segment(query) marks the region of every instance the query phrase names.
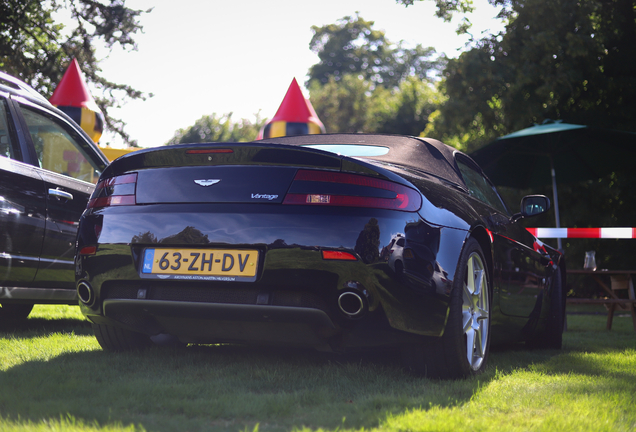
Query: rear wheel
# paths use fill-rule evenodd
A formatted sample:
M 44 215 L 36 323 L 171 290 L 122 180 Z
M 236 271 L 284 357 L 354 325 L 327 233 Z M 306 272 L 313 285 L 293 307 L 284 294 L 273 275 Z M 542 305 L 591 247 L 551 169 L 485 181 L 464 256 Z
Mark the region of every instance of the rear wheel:
M 26 319 L 32 310 L 34 305 L 32 304 L 0 304 L 0 321 L 19 320 Z
M 104 350 L 118 352 L 125 351 L 140 350 L 145 349 L 151 346 L 152 342 L 148 336 L 144 334 L 131 331 L 117 327 L 104 324 L 97 324 L 93 323 L 92 327 L 98 342 Z
M 461 255 L 449 305 L 449 315 L 444 333 L 441 338 L 427 338 L 422 343 L 407 350 L 407 363 L 415 371 L 432 378 L 454 379 L 467 377 L 481 373 L 485 368 L 490 342 L 490 286 L 483 252 L 477 241 L 471 238 L 467 242 Z

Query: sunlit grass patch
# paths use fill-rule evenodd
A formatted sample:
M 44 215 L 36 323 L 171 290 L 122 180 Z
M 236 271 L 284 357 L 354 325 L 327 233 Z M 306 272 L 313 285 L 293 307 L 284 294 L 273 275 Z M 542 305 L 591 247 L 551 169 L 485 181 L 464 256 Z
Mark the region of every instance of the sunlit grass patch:
M 33 310 L 29 316 L 29 319 L 37 319 L 58 320 L 62 319 L 69 320 L 75 319 L 80 321 L 84 321 L 86 320 L 80 311 L 79 306 L 63 305 L 35 305 Z
M 24 363 L 36 361 L 48 361 L 63 354 L 99 349 L 88 323 L 82 315 L 78 307 L 63 305 L 36 305 L 26 321 L 13 326 L 5 325 L 0 331 L 0 370 L 5 370 Z
M 80 432 L 116 432 L 145 432 L 143 427 L 134 425 L 124 426 L 120 424 L 108 425 L 100 425 L 96 423 L 88 424 L 82 420 L 78 420 L 71 416 L 67 415 L 59 418 L 51 419 L 42 419 L 36 422 L 30 420 L 24 421 L 19 420 L 17 421 L 5 420 L 0 417 L 0 424 L 2 432 Z
M 633 401 L 636 390 L 636 335 L 631 327 L 631 318 L 617 317 L 612 332 L 605 331 L 605 315 L 569 315 L 563 350 L 528 350 L 521 344 L 492 351 L 487 372 L 471 380 L 439 381 L 416 377 L 401 368 L 396 355 L 361 355 L 343 356 L 298 349 L 213 345 L 179 348 L 157 347 L 143 352 L 111 353 L 102 351 L 77 306 L 38 306 L 25 323 L 0 329 L 0 431 L 245 431 L 347 431 L 451 431 L 460 430 L 483 431 L 627 431 L 636 429 L 636 414 Z
M 562 431 L 631 431 L 636 425 L 636 417 L 634 410 L 635 379 L 627 361 L 621 373 L 626 375 L 612 379 L 590 374 L 586 367 L 562 373 L 547 373 L 535 365 L 506 374 L 497 374 L 493 380 L 478 389 L 468 403 L 446 407 L 436 405 L 411 409 L 404 413 L 389 415 L 382 429 L 401 431 L 449 431 L 462 430 L 481 431 Z

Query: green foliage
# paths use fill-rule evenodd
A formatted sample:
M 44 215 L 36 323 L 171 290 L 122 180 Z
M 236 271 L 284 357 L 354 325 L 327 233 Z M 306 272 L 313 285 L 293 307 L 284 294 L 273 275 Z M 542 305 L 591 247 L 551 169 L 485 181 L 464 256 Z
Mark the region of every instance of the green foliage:
M 434 48 L 423 48 L 420 44 L 413 48 L 405 48 L 402 41 L 396 44 L 388 40 L 383 31 L 373 30 L 373 21 L 366 21 L 356 13 L 355 17 L 347 16 L 335 23 L 321 27 L 312 27 L 314 35 L 310 43 L 310 49 L 318 54 L 320 61 L 310 68 L 308 84 L 312 104 L 329 133 L 392 133 L 418 136 L 427 127 L 429 115 L 435 111 L 442 98 L 437 88 L 429 82 L 427 76 L 439 70 L 446 61 L 445 57 L 433 58 Z
M 446 22 L 450 22 L 453 17 L 456 13 L 464 14 L 456 30 L 456 34 L 464 34 L 468 33 L 472 25 L 469 18 L 465 15 L 474 11 L 474 8 L 472 0 L 434 0 L 437 8 L 435 14 L 438 18 L 442 18 Z M 407 6 L 413 5 L 416 0 L 396 0 L 397 2 Z M 491 0 L 491 3 L 500 1 L 498 0 Z
M 95 56 L 95 45 L 102 44 L 109 49 L 118 46 L 126 50 L 137 49 L 133 38 L 142 28 L 137 19 L 142 12 L 125 7 L 123 0 L 108 0 L 104 2 L 89 0 L 52 0 L 48 1 L 28 0 L 4 0 L 0 5 L 0 69 L 25 81 L 45 96 L 50 96 L 73 58 L 76 58 L 88 82 L 104 93 L 94 98 L 105 116 L 106 125 L 131 145 L 136 144 L 125 131 L 125 122 L 108 115 L 108 108 L 119 106 L 123 100 L 146 98 L 143 93 L 127 85 L 114 83 L 101 76 L 98 61 Z M 54 13 L 66 13 L 73 24 L 68 27 L 54 21 Z
M 252 141 L 256 139 L 259 131 L 264 125 L 266 120 L 261 118 L 259 112 L 255 116 L 255 120 L 253 123 L 246 119 L 242 119 L 238 122 L 232 122 L 232 113 L 230 113 L 219 116 L 215 113 L 204 116 L 197 120 L 194 125 L 184 129 L 179 129 L 166 145 L 170 145 L 190 143 L 211 142 L 241 142 Z
M 632 397 L 636 391 L 636 341 L 629 316 L 615 318 L 613 331 L 606 331 L 604 314 L 568 315 L 568 330 L 564 335 L 564 351 L 526 350 L 521 345 L 491 352 L 489 368 L 480 377 L 458 381 L 433 381 L 413 376 L 397 366 L 397 356 L 345 356 L 293 349 L 221 345 L 155 349 L 134 353 L 106 353 L 99 348 L 86 321 L 79 317 L 77 307 L 37 305 L 26 323 L 0 328 L 0 431 L 15 431 L 209 431 L 317 431 L 454 431 L 469 428 L 476 431 L 630 431 L 636 423 Z
M 500 16 L 508 21 L 505 32 L 477 41 L 472 49 L 449 61 L 443 75 L 443 87 L 447 100 L 433 116 L 425 133 L 467 152 L 473 151 L 501 136 L 549 119 L 619 130 L 636 131 L 636 106 L 632 101 L 636 100 L 636 1 L 570 0 L 551 1 L 537 0 L 510 1 L 496 0 L 491 2 L 502 7 Z M 633 226 L 636 198 L 634 194 L 635 178 L 633 172 L 615 172 L 611 177 L 570 185 L 558 184 L 561 227 L 594 227 Z M 636 248 L 634 240 L 598 240 L 570 239 L 563 242 L 569 267 L 581 268 L 585 250 L 596 250 L 599 266 L 614 269 L 631 269 Z M 514 191 L 514 209 L 523 194 L 542 193 L 552 197 L 551 187 L 547 185 L 543 190 Z M 551 211 L 549 216 L 528 220 L 529 226 L 554 226 L 554 215 Z M 583 287 L 575 280 L 579 288 L 568 288 L 577 294 L 592 295 L 595 286 Z M 556 246 L 556 240 L 548 240 L 551 245 Z
M 524 128 L 547 119 L 563 119 L 569 122 L 623 130 L 636 131 L 633 119 L 636 115 L 636 106 L 629 101 L 636 100 L 636 18 L 634 1 L 606 2 L 598 0 L 546 2 L 542 0 L 526 0 L 522 2 L 498 2 L 505 6 L 502 14 L 510 18 L 505 33 L 483 39 L 472 49 L 449 62 L 444 74 L 446 95 L 450 98 L 443 108 L 436 129 L 439 134 L 460 135 L 467 133 L 481 140 L 477 145 L 486 143 L 494 137 Z
M 390 90 L 380 86 L 374 88 L 370 82 L 352 74 L 345 74 L 339 81 L 332 76 L 324 86 L 313 80 L 310 87 L 310 98 L 312 105 L 329 133 L 380 133 L 401 134 L 417 136 L 427 127 L 429 115 L 433 113 L 444 98 L 435 86 L 428 82 L 410 76 L 400 83 L 398 87 Z
M 440 105 L 444 98 L 434 85 L 426 81 L 421 80 L 415 77 L 409 77 L 400 83 L 399 88 L 393 91 L 390 97 L 385 98 L 378 95 L 379 99 L 385 99 L 393 108 L 389 110 L 385 110 L 384 118 L 377 116 L 378 119 L 376 131 L 380 133 L 394 133 L 415 136 L 421 135 L 426 128 L 429 121 L 429 117 Z
M 468 33 L 472 25 L 469 18 L 466 14 L 473 12 L 474 8 L 472 0 L 434 0 L 437 8 L 435 14 L 438 18 L 442 18 L 446 22 L 450 22 L 454 15 L 458 13 L 463 15 L 456 31 L 457 34 L 464 34 Z M 408 6 L 413 5 L 416 0 L 396 0 L 396 2 Z M 500 1 L 507 1 L 505 0 L 490 0 L 491 3 L 497 3 Z
M 444 60 L 432 58 L 436 51 L 431 47 L 425 48 L 418 44 L 415 48 L 406 48 L 401 40 L 397 45 L 389 41 L 382 30 L 373 30 L 374 21 L 366 21 L 356 13 L 356 17 L 346 16 L 336 23 L 320 27 L 312 26 L 313 36 L 309 45 L 311 50 L 319 56 L 319 62 L 310 68 L 308 84 L 315 80 L 326 85 L 332 77 L 338 83 L 345 75 L 352 74 L 372 83 L 372 87 L 379 85 L 389 88 L 396 87 L 409 76 L 413 76 L 425 79 L 428 73 L 440 67 Z
M 57 64 L 59 57 L 55 55 L 49 57 L 47 54 L 57 48 L 55 41 L 51 39 L 50 34 L 59 35 L 63 28 L 62 24 L 55 24 L 51 16 L 53 10 L 45 10 L 40 2 L 11 2 L 3 1 L 0 5 L 0 67 L 3 71 L 29 82 L 39 91 L 51 94 L 57 83 L 52 81 L 47 75 L 56 73 L 55 71 L 61 67 Z M 31 80 L 23 71 L 33 68 L 44 75 L 40 81 Z
M 441 106 L 439 114 L 435 122 L 432 136 L 446 142 L 450 142 L 459 137 L 462 144 L 460 148 L 465 151 L 472 151 L 508 132 L 504 123 L 507 113 L 502 104 L 501 93 L 507 91 L 507 86 L 498 82 L 502 71 L 493 66 L 489 48 L 481 47 L 462 53 L 458 59 L 450 59 L 444 74 L 444 81 L 442 87 L 447 98 L 446 102 Z
M 371 94 L 371 84 L 355 75 L 345 74 L 337 80 L 332 75 L 326 84 L 321 85 L 316 81 L 312 82 L 310 88 L 310 100 L 318 116 L 325 126 L 328 133 L 355 133 L 369 131 L 372 119 L 373 108 Z
M 436 16 L 445 20 L 443 21 L 450 21 L 455 13 L 460 13 L 464 14 L 472 12 L 474 9 L 472 0 L 435 0 L 436 6 L 437 7 Z M 420 0 L 396 0 L 397 2 L 407 6 L 413 5 L 415 1 L 422 1 Z M 497 2 L 500 0 L 496 0 L 493 2 Z

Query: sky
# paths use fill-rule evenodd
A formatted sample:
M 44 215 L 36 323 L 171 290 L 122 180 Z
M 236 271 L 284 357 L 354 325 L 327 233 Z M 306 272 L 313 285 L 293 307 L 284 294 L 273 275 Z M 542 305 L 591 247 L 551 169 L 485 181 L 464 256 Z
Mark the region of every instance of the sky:
M 404 40 L 409 47 L 419 43 L 426 47 L 431 46 L 450 57 L 457 57 L 468 40 L 468 36 L 457 36 L 455 32 L 460 16 L 449 24 L 436 17 L 434 1 L 417 1 L 407 8 L 393 0 L 324 0 L 313 2 L 293 0 L 126 0 L 126 7 L 152 11 L 139 17 L 144 32 L 134 37 L 139 50 L 129 52 L 100 50 L 102 75 L 111 81 L 126 84 L 154 96 L 144 101 L 129 101 L 122 108 L 109 111 L 111 116 L 123 119 L 127 124 L 126 130 L 143 148 L 164 145 L 179 129 L 188 127 L 204 115 L 233 113 L 232 119 L 238 122 L 242 117 L 254 122 L 257 111 L 262 117 L 273 118 L 293 78 L 297 79 L 307 98 L 308 93 L 304 86 L 309 68 L 318 62 L 318 57 L 308 49 L 312 36 L 311 27 L 335 23 L 341 18 L 359 13 L 362 18 L 376 22 L 373 29 L 384 30 L 388 40 L 395 42 Z M 473 0 L 477 10 L 468 17 L 473 24 L 472 34 L 478 39 L 485 32 L 495 33 L 504 26 L 494 18 L 498 11 L 483 0 Z M 105 131 L 99 144 L 122 148 L 124 143 L 111 132 Z

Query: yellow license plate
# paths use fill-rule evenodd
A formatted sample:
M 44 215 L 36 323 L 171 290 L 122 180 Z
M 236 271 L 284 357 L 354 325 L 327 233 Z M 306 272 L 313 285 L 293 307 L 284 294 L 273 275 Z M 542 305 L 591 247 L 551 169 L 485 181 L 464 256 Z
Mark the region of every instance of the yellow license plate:
M 253 278 L 257 273 L 258 255 L 258 250 L 242 250 L 224 249 L 218 250 L 196 249 L 185 249 L 149 248 L 144 251 L 142 274 L 147 275 L 172 275 L 191 276 L 195 278 L 211 276 L 228 277 L 244 277 Z

